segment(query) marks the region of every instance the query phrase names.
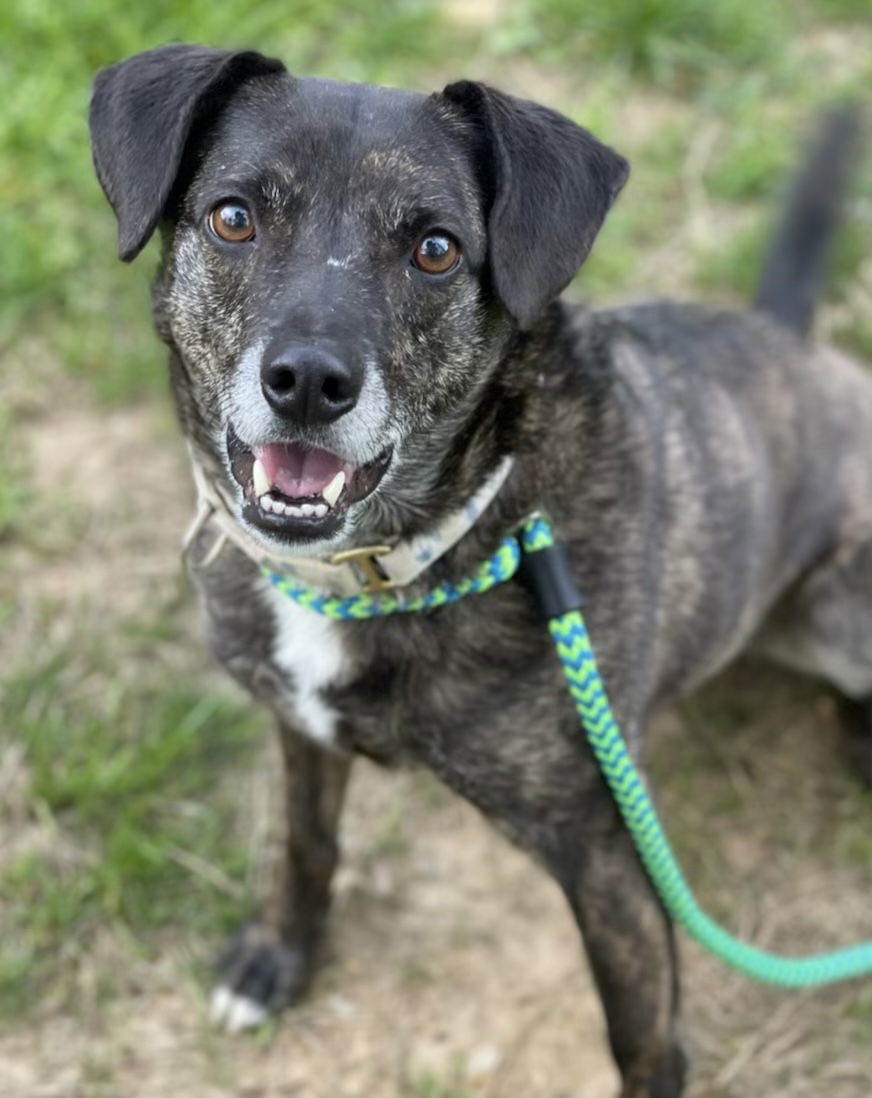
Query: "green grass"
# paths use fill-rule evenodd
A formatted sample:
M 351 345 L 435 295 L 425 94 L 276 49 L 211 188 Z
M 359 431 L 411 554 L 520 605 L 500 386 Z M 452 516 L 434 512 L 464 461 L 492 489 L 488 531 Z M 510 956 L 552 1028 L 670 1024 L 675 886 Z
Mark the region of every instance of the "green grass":
M 720 0 L 715 4 L 702 0 L 611 0 L 610 4 L 587 0 L 533 0 L 529 3 L 513 5 L 513 21 L 504 33 L 503 48 L 523 51 L 570 63 L 577 58 L 608 58 L 633 75 L 664 85 L 698 86 L 715 62 L 722 67 L 741 67 L 772 60 L 784 41 L 785 11 L 782 4 L 753 4 L 745 0 Z
M 863 315 L 835 327 L 833 337 L 837 343 L 847 351 L 857 355 L 867 362 L 872 362 L 872 321 L 867 316 Z
M 136 665 L 143 634 L 134 626 L 128 636 L 102 638 L 91 633 L 60 649 L 26 661 L 6 677 L 2 712 L 15 715 L 2 736 L 22 745 L 27 778 L 26 809 L 34 835 L 55 837 L 24 849 L 5 866 L 0 881 L 5 933 L 0 941 L 0 1010 L 17 1014 L 42 991 L 63 982 L 70 945 L 84 951 L 96 928 L 105 922 L 125 930 L 146 950 L 159 927 L 181 923 L 211 939 L 246 908 L 244 852 L 226 826 L 232 803 L 215 789 L 227 770 L 244 762 L 264 723 L 257 714 L 193 684 L 187 677 Z
M 28 495 L 28 479 L 25 458 L 20 447 L 19 433 L 15 430 L 11 413 L 0 405 L 0 546 L 5 537 L 10 537 L 24 525 Z
M 453 1074 L 453 1078 L 449 1079 L 441 1078 L 431 1073 L 424 1074 L 411 1080 L 406 1083 L 406 1092 L 409 1098 L 473 1098 L 472 1094 L 459 1082 L 460 1064 Z
M 729 298 L 739 303 L 750 300 L 760 273 L 766 241 L 766 231 L 760 220 L 756 219 L 755 223 L 739 230 L 726 242 L 718 242 L 700 252 L 696 267 L 696 279 L 704 294 L 713 298 Z
M 524 57 L 545 68 L 584 73 L 585 88 L 576 101 L 557 102 L 620 144 L 620 133 L 607 124 L 631 84 L 652 84 L 725 121 L 726 134 L 704 179 L 712 198 L 729 202 L 765 200 L 775 194 L 795 152 L 797 108 L 836 93 L 840 77 L 822 83 L 817 72 L 788 61 L 791 32 L 813 29 L 822 17 L 870 22 L 866 0 L 823 0 L 813 3 L 686 0 L 512 0 L 492 29 L 479 33 L 450 24 L 439 0 L 392 0 L 380 6 L 376 28 L 366 0 L 271 0 L 253 5 L 234 0 L 218 5 L 196 0 L 124 6 L 116 0 L 90 0 L 64 7 L 37 0 L 13 0 L 0 15 L 0 38 L 9 48 L 0 60 L 0 89 L 5 103 L 0 122 L 0 227 L 4 244 L 4 293 L 0 309 L 0 347 L 25 331 L 38 331 L 48 353 L 62 360 L 69 371 L 86 376 L 98 397 L 115 402 L 163 390 L 162 351 L 150 330 L 147 283 L 157 255 L 153 247 L 129 270 L 114 261 L 114 222 L 92 173 L 85 118 L 90 82 L 98 67 L 157 43 L 173 40 L 252 45 L 283 57 L 292 70 L 428 88 L 482 60 Z M 636 176 L 647 181 L 634 212 L 619 209 L 596 254 L 585 286 L 594 294 L 618 292 L 633 284 L 633 262 L 660 222 L 645 217 L 652 195 L 667 192 L 682 150 L 673 144 L 665 157 L 653 140 L 645 150 L 632 149 Z M 872 63 L 854 77 L 858 90 L 868 86 Z M 36 55 L 52 59 L 50 64 L 31 64 Z

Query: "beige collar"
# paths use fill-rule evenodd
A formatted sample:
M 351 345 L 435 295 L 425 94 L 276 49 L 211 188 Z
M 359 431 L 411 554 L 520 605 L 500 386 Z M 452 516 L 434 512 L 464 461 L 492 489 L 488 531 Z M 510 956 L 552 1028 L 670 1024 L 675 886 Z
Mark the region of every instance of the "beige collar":
M 465 505 L 442 520 L 436 529 L 404 541 L 393 541 L 335 552 L 325 559 L 293 556 L 266 550 L 244 529 L 236 517 L 233 502 L 228 499 L 219 483 L 209 477 L 192 451 L 191 456 L 193 473 L 198 495 L 197 514 L 184 539 L 185 553 L 201 529 L 212 523 L 219 529 L 216 538 L 199 567 L 206 568 L 218 557 L 229 540 L 258 564 L 278 573 L 290 573 L 304 583 L 336 595 L 347 596 L 409 585 L 465 535 L 500 491 L 512 468 L 513 459 L 508 455 Z

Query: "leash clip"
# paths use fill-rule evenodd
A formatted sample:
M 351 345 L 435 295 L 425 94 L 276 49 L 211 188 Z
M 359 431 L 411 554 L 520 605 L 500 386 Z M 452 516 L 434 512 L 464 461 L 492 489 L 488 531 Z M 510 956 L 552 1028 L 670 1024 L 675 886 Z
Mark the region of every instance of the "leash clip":
M 392 546 L 381 544 L 336 551 L 330 558 L 330 565 L 350 564 L 361 581 L 361 592 L 367 594 L 376 593 L 393 588 L 397 585 L 378 564 L 378 557 L 392 552 Z
M 522 527 L 520 577 L 532 592 L 542 615 L 549 620 L 556 619 L 569 612 L 581 609 L 583 601 L 575 580 L 570 560 L 565 545 L 555 539 L 553 529 L 547 516 L 541 512 L 534 511 L 526 518 Z M 526 535 L 532 534 L 531 544 L 527 543 Z

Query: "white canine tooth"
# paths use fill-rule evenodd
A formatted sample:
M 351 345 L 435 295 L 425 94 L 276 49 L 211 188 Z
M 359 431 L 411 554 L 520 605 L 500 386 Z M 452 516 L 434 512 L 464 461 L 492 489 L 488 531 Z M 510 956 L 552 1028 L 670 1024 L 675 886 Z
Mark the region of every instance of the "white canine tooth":
M 315 504 L 313 508 L 313 517 L 320 519 L 321 518 L 325 517 L 329 509 L 326 503 Z
M 344 471 L 340 470 L 323 490 L 321 494 L 328 506 L 332 508 L 335 504 L 342 492 L 344 487 L 346 478 Z
M 269 492 L 271 488 L 271 484 L 261 459 L 256 459 L 253 466 L 253 480 L 254 494 L 259 498 Z

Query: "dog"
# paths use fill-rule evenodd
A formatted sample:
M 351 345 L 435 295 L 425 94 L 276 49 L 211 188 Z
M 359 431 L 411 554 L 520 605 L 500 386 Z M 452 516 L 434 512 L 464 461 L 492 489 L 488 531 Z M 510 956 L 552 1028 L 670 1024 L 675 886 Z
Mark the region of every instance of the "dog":
M 328 909 L 342 801 L 353 757 L 428 767 L 555 877 L 577 920 L 599 990 L 625 1098 L 677 1098 L 687 1070 L 678 1030 L 679 984 L 673 933 L 586 744 L 543 623 L 525 586 L 510 583 L 425 613 L 333 622 L 292 601 L 265 578 L 263 563 L 338 596 L 396 583 L 406 598 L 470 575 L 532 511 L 546 512 L 566 545 L 609 696 L 623 733 L 638 758 L 651 713 L 712 676 L 743 649 L 828 679 L 851 708 L 860 738 L 872 736 L 872 379 L 858 364 L 808 341 L 807 332 L 852 144 L 850 124 L 832 124 L 794 190 L 753 310 L 743 313 L 664 301 L 596 311 L 558 298 L 578 269 L 629 172 L 624 158 L 551 109 L 467 80 L 432 95 L 293 76 L 259 53 L 172 44 L 131 57 L 96 75 L 90 118 L 95 170 L 118 220 L 120 257 L 130 262 L 158 229 L 164 246 L 152 296 L 156 329 L 168 348 L 172 387 L 198 484 L 201 510 L 188 549 L 211 650 L 224 667 L 277 717 L 284 759 L 287 841 L 261 916 L 238 931 L 223 953 L 213 1012 L 235 1030 L 299 999 L 312 975 Z

